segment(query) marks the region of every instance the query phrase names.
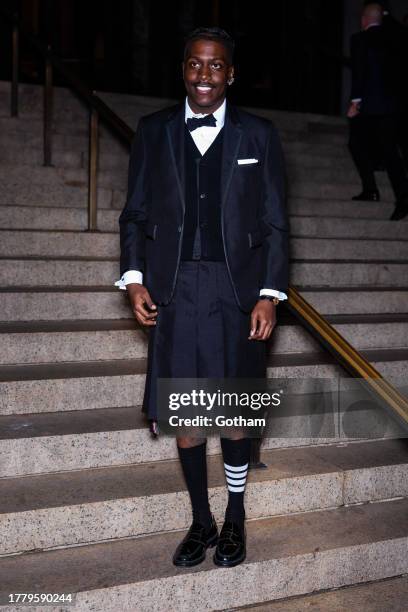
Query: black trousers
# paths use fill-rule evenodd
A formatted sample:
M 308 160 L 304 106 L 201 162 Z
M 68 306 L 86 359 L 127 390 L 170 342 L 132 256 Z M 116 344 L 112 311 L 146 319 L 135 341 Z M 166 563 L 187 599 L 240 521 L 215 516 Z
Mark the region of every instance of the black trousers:
M 377 186 L 374 173 L 377 161 L 381 160 L 384 164 L 395 195 L 396 199 L 408 194 L 408 182 L 403 161 L 400 154 L 397 142 L 397 119 L 392 115 L 366 115 L 362 114 L 350 120 L 349 124 L 350 128 L 349 149 L 360 176 L 362 183 L 363 190 L 376 190 Z
M 149 329 L 148 364 L 143 404 L 143 410 L 149 419 L 157 419 L 157 379 L 161 377 L 170 378 L 264 378 L 266 374 L 266 342 L 248 340 L 250 329 L 250 313 L 245 313 L 238 307 L 225 263 L 220 261 L 200 261 L 181 261 L 175 290 L 172 301 L 167 306 L 158 306 L 157 325 Z

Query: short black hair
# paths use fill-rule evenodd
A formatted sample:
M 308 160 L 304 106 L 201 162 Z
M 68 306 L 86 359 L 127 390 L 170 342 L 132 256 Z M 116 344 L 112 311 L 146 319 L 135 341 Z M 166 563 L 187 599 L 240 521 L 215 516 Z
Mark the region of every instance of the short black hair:
M 235 43 L 232 37 L 224 30 L 218 27 L 199 27 L 190 32 L 185 38 L 184 55 L 185 60 L 187 56 L 192 42 L 203 39 L 215 41 L 223 44 L 227 52 L 228 60 L 232 65 L 235 46 Z
M 364 7 L 370 4 L 378 4 L 386 11 L 390 11 L 390 1 L 388 0 L 364 0 Z

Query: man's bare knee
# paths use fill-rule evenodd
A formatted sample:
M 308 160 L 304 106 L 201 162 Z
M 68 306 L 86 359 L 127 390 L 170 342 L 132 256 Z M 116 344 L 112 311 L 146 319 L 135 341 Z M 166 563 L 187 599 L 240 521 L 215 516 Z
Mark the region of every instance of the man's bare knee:
M 183 448 L 190 448 L 201 445 L 205 442 L 206 438 L 202 438 L 189 436 L 184 436 L 182 437 L 177 437 L 177 443 L 178 447 Z

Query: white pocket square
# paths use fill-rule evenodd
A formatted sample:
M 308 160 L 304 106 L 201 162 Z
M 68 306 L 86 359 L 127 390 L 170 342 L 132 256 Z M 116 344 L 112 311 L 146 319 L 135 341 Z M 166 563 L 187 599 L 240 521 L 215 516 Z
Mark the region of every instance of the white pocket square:
M 246 159 L 238 159 L 237 161 L 239 165 L 243 165 L 254 164 L 258 163 L 259 160 L 255 158 L 248 158 Z

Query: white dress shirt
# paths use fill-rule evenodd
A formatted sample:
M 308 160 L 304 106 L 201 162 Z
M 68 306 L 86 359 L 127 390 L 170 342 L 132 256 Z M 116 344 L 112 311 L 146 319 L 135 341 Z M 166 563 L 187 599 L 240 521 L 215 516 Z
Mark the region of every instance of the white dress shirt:
M 226 100 L 224 99 L 223 103 L 217 110 L 212 113 L 216 121 L 216 126 L 202 126 L 195 129 L 190 133 L 202 156 L 207 151 L 224 125 L 226 106 Z M 115 282 L 115 286 L 125 290 L 127 284 L 136 283 L 143 284 L 143 272 L 136 270 L 130 270 L 125 272 L 119 280 Z M 287 295 L 272 288 L 264 288 L 260 290 L 260 296 L 265 295 L 269 295 L 277 297 L 281 300 L 287 299 Z M 185 105 L 185 121 L 189 118 L 200 118 L 205 117 L 205 113 L 201 114 L 197 114 L 193 112 L 188 103 L 188 99 L 186 96 Z

